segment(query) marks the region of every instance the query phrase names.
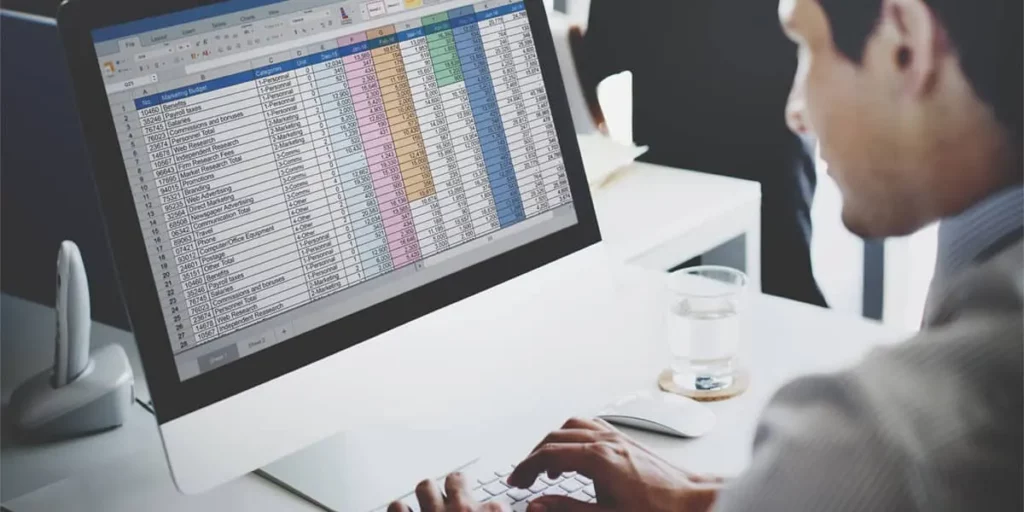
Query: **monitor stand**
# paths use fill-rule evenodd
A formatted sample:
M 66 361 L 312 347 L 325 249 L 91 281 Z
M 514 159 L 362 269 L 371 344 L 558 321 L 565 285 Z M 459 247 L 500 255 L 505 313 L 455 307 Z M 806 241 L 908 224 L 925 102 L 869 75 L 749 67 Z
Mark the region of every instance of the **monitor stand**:
M 440 430 L 418 431 L 401 428 L 386 428 L 338 434 L 281 459 L 257 471 L 259 475 L 323 509 L 336 512 L 361 512 L 383 510 L 390 501 L 412 492 L 417 482 L 425 478 L 435 478 L 468 465 L 477 457 L 468 449 L 476 443 L 461 443 L 462 438 Z

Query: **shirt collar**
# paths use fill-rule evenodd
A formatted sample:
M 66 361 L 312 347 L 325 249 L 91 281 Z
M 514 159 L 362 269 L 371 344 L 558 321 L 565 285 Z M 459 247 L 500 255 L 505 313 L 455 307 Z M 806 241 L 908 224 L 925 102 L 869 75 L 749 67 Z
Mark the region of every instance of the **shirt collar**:
M 1024 186 L 1014 185 L 991 196 L 958 215 L 941 221 L 939 227 L 935 280 L 945 281 L 971 265 L 990 256 L 1007 242 L 1011 243 L 1017 239 L 1013 236 L 1024 228 Z

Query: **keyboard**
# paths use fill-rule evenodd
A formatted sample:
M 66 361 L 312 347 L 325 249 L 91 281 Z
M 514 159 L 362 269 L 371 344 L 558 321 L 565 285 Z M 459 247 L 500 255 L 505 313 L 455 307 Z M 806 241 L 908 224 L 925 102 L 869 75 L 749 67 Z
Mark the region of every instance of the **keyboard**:
M 486 465 L 475 461 L 457 470 L 462 472 L 467 480 L 472 482 L 472 495 L 479 503 L 494 501 L 506 503 L 513 512 L 525 512 L 529 503 L 535 498 L 546 495 L 558 495 L 567 496 L 580 501 L 592 503 L 596 501 L 596 493 L 591 479 L 573 472 L 562 474 L 555 478 L 549 478 L 547 474 L 541 474 L 528 490 L 507 486 L 506 479 L 515 467 L 515 464 Z M 396 499 L 409 506 L 415 512 L 421 512 L 414 491 Z M 445 477 L 435 478 L 435 483 L 443 490 Z M 386 505 L 372 512 L 381 512 L 386 510 Z

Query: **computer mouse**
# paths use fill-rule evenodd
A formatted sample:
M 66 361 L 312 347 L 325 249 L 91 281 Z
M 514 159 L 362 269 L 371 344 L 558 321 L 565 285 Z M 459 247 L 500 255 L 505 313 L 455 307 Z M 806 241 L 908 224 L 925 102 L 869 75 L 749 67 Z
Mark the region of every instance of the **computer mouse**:
M 644 391 L 626 397 L 607 407 L 599 413 L 598 417 L 610 423 L 677 437 L 688 438 L 700 437 L 708 432 L 714 427 L 716 420 L 714 413 L 704 405 L 690 398 L 660 391 Z

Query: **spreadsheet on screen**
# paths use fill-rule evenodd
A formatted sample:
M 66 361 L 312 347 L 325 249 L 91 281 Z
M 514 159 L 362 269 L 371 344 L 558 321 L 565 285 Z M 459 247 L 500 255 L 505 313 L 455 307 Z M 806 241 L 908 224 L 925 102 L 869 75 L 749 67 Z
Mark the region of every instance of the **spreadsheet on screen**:
M 180 379 L 190 378 L 577 223 L 577 219 L 527 13 L 522 1 L 462 2 L 418 0 L 355 2 L 232 0 L 224 3 L 95 30 L 92 34 Z

